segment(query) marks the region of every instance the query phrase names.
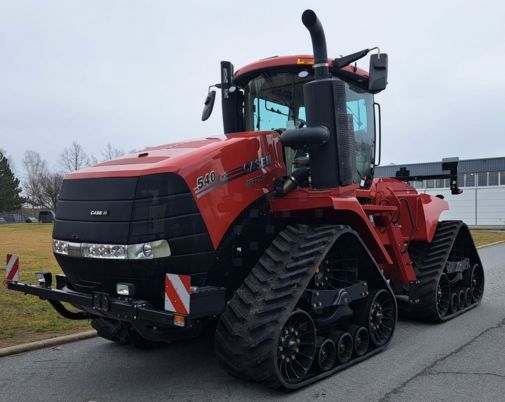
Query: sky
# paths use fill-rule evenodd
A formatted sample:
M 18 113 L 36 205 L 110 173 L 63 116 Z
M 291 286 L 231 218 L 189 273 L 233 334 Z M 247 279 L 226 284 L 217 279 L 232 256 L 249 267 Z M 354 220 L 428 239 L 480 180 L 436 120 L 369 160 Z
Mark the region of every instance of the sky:
M 52 168 L 58 168 L 59 154 L 73 141 L 79 142 L 88 154 L 98 156 L 108 142 L 124 151 L 222 133 L 219 100 L 208 122 L 201 122 L 200 118 L 208 86 L 219 81 L 219 61 L 231 60 L 237 68 L 257 60 L 275 55 L 306 54 L 311 52 L 310 37 L 301 22 L 302 10 L 312 7 L 325 27 L 329 56 L 336 57 L 374 46 L 389 54 L 389 86 L 375 98 L 382 105 L 382 164 L 436 161 L 448 156 L 458 156 L 462 159 L 505 156 L 505 73 L 505 3 L 498 1 L 359 1 L 214 1 L 71 1 L 46 1 L 0 0 L 0 148 L 6 150 L 18 174 L 22 176 L 22 157 L 27 149 L 37 150 Z M 357 66 L 367 68 L 368 60 L 363 60 Z

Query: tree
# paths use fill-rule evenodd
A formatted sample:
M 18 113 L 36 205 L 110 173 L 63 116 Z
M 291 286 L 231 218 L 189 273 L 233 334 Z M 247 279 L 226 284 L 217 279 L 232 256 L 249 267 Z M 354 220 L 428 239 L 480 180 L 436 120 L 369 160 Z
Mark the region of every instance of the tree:
M 55 211 L 57 205 L 59 193 L 61 188 L 64 177 L 61 173 L 55 172 L 49 173 L 41 177 L 41 190 L 39 202 L 41 203 L 41 205 L 50 210 Z
M 0 211 L 4 212 L 17 210 L 21 208 L 24 201 L 25 201 L 21 195 L 20 181 L 15 177 L 12 171 L 8 160 L 4 153 L 0 149 Z
M 106 161 L 114 159 L 120 157 L 124 155 L 124 153 L 121 149 L 114 148 L 109 142 L 106 147 L 101 153 L 104 162 L 105 161 Z
M 86 153 L 81 145 L 74 141 L 69 147 L 65 148 L 60 157 L 60 163 L 63 168 L 65 172 L 70 172 L 79 170 L 86 167 L 90 165 L 90 159 Z
M 63 179 L 63 174 L 56 172 L 50 172 L 47 168 L 47 164 L 36 151 L 25 151 L 25 156 L 23 162 L 27 179 L 23 183 L 25 192 L 27 196 L 28 202 L 34 206 L 40 206 L 55 211 L 59 192 Z

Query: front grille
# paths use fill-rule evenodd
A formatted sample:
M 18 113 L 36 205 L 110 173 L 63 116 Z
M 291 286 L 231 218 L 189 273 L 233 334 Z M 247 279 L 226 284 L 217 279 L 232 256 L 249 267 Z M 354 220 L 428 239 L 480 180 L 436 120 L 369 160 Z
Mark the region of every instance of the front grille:
M 187 184 L 180 176 L 172 173 L 165 173 L 155 175 L 121 178 L 103 178 L 64 180 L 56 213 L 53 238 L 77 242 L 121 244 L 134 244 L 163 239 L 168 240 L 173 256 L 159 260 L 139 261 L 106 261 L 74 258 L 60 255 L 55 256 L 73 287 L 82 291 L 105 291 L 113 293 L 117 282 L 130 282 L 136 284 L 137 292 L 136 297 L 145 299 L 157 304 L 161 303 L 163 291 L 164 273 L 198 274 L 209 271 L 215 260 L 215 254 L 208 231 Z

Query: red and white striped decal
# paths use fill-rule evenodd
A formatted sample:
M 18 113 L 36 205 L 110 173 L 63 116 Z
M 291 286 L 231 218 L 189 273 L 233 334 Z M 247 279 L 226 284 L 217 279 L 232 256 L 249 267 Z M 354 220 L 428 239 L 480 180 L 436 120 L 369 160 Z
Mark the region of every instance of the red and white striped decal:
M 10 281 L 19 281 L 19 257 L 16 255 L 7 254 L 6 269 L 6 278 L 4 282 L 4 284 L 5 284 Z
M 189 275 L 166 274 L 165 287 L 165 310 L 184 315 L 189 315 L 190 309 L 190 283 L 191 279 Z

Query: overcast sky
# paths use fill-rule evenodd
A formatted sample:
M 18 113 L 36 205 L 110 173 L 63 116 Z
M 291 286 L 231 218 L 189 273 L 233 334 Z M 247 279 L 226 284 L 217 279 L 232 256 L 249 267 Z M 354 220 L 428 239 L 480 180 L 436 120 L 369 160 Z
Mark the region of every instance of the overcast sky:
M 44 1 L 0 0 L 0 146 L 13 158 L 18 174 L 22 173 L 21 160 L 26 149 L 35 149 L 55 168 L 61 151 L 74 140 L 82 144 L 87 152 L 98 156 L 107 143 L 126 150 L 222 133 L 219 107 L 207 123 L 199 120 L 208 85 L 219 81 L 219 60 L 231 60 L 236 68 L 268 56 L 311 53 L 310 39 L 299 18 L 305 8 L 313 8 L 323 23 L 326 33 L 329 55 L 333 57 L 374 46 L 389 54 L 389 87 L 375 98 L 382 104 L 383 128 L 383 164 L 440 160 L 444 156 L 467 158 L 505 156 L 505 5 L 499 1 L 358 1 L 207 1 Z M 359 66 L 367 68 L 367 62 L 359 62 Z

